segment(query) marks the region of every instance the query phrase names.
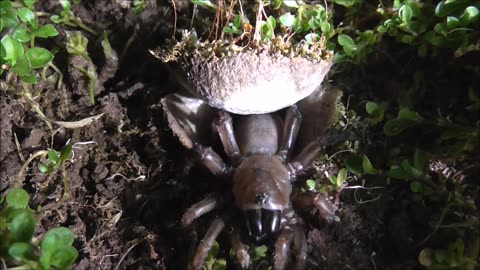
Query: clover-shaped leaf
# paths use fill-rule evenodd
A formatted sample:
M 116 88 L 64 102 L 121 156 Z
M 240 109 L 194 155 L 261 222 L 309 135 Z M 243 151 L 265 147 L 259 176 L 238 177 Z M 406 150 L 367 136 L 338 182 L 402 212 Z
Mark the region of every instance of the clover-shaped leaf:
M 31 210 L 29 209 L 15 209 L 11 211 L 7 220 L 9 224 L 8 228 L 11 238 L 15 242 L 30 242 L 34 232 L 36 223 Z
M 28 204 L 29 199 L 29 195 L 28 194 L 24 189 L 16 187 L 13 187 L 9 192 L 6 197 L 6 201 L 9 207 L 10 206 L 16 208 L 26 208 Z

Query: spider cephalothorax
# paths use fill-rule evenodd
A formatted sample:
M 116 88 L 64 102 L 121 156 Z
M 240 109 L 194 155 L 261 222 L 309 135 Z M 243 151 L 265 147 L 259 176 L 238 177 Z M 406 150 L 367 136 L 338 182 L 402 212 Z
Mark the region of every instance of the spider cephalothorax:
M 241 227 L 234 231 L 232 245 L 241 268 L 247 268 L 251 264 L 246 245 L 242 241 L 258 244 L 276 237 L 273 260 L 273 269 L 281 270 L 285 268 L 289 257 L 290 245 L 293 241 L 295 259 L 295 269 L 304 269 L 307 247 L 301 219 L 294 213 L 291 200 L 292 184 L 298 174 L 304 171 L 323 148 L 324 141 L 319 139 L 315 140 L 306 146 L 294 157 L 290 158 L 301 123 L 301 115 L 295 105 L 288 109 L 284 123 L 277 115 L 267 114 L 239 116 L 233 124 L 229 113 L 219 111 L 215 124 L 226 154 L 229 159 L 230 166 L 213 150 L 197 143 L 193 148 L 199 155 L 202 162 L 214 175 L 228 179 L 231 183 L 233 196 L 211 196 L 193 205 L 183 216 L 181 225 L 186 226 L 195 219 L 229 201 L 224 197 L 233 197 L 234 207 L 243 212 L 244 235 Z M 201 269 L 212 244 L 232 215 L 227 213 L 213 221 L 201 242 L 190 265 L 190 269 Z M 309 194 L 299 198 L 303 205 L 316 206 L 328 222 L 334 219 L 334 207 L 319 194 Z

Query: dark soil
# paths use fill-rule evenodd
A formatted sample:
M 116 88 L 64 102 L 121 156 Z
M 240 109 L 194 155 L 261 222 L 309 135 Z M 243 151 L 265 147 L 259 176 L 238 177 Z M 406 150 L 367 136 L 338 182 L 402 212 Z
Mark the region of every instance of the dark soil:
M 86 66 L 81 59 L 68 57 L 65 52 L 55 56 L 55 64 L 61 68 L 67 86 L 61 91 L 53 83 L 38 83 L 33 91 L 40 95 L 37 101 L 48 118 L 60 121 L 76 121 L 92 116 L 104 113 L 97 121 L 76 129 L 61 128 L 54 124 L 54 135 L 28 104 L 11 91 L 1 91 L 0 156 L 1 183 L 0 190 L 2 197 L 16 178 L 25 159 L 37 151 L 51 148 L 59 150 L 69 141 L 74 145 L 74 158 L 65 169 L 70 187 L 70 198 L 59 202 L 63 192 L 62 173 L 42 174 L 36 169 L 41 160 L 36 159 L 29 166 L 23 182 L 32 199 L 31 208 L 42 207 L 37 236 L 56 226 L 68 226 L 77 236 L 74 245 L 81 253 L 72 269 L 184 269 L 195 246 L 195 239 L 202 236 L 208 224 L 208 217 L 199 222 L 194 232 L 181 229 L 179 223 L 182 213 L 192 204 L 219 187 L 209 174 L 194 162 L 191 152 L 184 149 L 169 129 L 160 102 L 161 97 L 180 89 L 164 65 L 152 57 L 147 50 L 160 46 L 173 32 L 173 13 L 168 1 L 148 1 L 148 7 L 137 16 L 131 8 L 124 8 L 116 1 L 82 1 L 80 5 L 74 5 L 74 11 L 87 25 L 99 31 L 108 29 L 110 41 L 118 56 L 118 61 L 103 58 L 99 37 L 84 33 L 89 39 L 89 52 L 101 76 L 95 88 L 95 105 L 90 105 L 88 97 L 88 79 L 72 65 Z M 409 189 L 408 185 L 395 183 L 386 188 L 369 190 L 344 190 L 340 195 L 339 214 L 341 221 L 328 226 L 314 213 L 303 213 L 309 247 L 308 264 L 309 269 L 419 269 L 416 256 L 423 246 L 414 246 L 429 234 L 428 217 L 431 212 L 428 206 L 405 206 L 402 199 Z M 60 9 L 57 1 L 38 1 L 37 9 L 57 14 Z M 190 19 L 188 5 L 177 4 L 179 28 Z M 59 27 L 60 36 L 55 39 L 57 46 L 63 45 L 67 28 Z M 220 245 L 229 246 L 226 234 L 219 238 Z M 219 253 L 228 258 L 228 248 Z

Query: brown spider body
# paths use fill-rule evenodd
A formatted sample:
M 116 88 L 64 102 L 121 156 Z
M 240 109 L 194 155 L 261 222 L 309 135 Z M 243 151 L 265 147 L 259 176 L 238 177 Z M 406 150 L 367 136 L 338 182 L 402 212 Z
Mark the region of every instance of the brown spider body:
M 273 263 L 273 270 L 284 270 L 288 262 L 290 246 L 293 242 L 295 258 L 295 269 L 304 269 L 307 251 L 306 241 L 301 220 L 293 210 L 291 201 L 292 187 L 292 182 L 296 180 L 296 176 L 304 171 L 323 148 L 323 141 L 317 140 L 309 144 L 292 159 L 290 157 L 301 122 L 301 116 L 295 105 L 288 110 L 284 121 L 272 114 L 267 114 L 240 116 L 234 124 L 229 114 L 221 110 L 215 123 L 226 154 L 230 161 L 230 165 L 226 164 L 216 152 L 209 148 L 196 144 L 194 148 L 201 158 L 202 163 L 215 175 L 231 180 L 234 205 L 244 213 L 244 223 L 246 231 L 239 227 L 233 234 L 232 248 L 235 252 L 239 265 L 243 268 L 248 268 L 251 264 L 247 246 L 242 241 L 258 244 L 271 240 L 275 240 Z M 214 219 L 199 245 L 194 258 L 190 265 L 190 269 L 201 269 L 214 241 L 224 228 L 229 215 Z M 193 205 L 184 215 L 182 219 L 182 225 L 186 226 L 200 216 L 217 208 L 226 201 L 221 196 L 207 198 Z M 333 206 L 319 194 L 311 195 L 300 198 L 307 204 L 316 206 L 327 221 L 331 221 L 335 216 Z

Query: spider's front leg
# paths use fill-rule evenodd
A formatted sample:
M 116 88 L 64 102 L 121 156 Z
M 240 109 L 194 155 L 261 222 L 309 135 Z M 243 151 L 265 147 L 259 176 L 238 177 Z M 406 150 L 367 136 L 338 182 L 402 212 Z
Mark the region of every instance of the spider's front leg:
M 275 243 L 274 265 L 273 269 L 276 270 L 284 270 L 286 266 L 288 259 L 290 249 L 290 245 L 292 241 L 293 236 L 291 228 L 290 228 L 286 226 L 281 230 Z
M 248 246 L 242 243 L 240 235 L 238 231 L 234 231 L 232 237 L 232 248 L 235 252 L 235 254 L 237 262 L 241 268 L 242 269 L 247 269 L 250 267 L 251 261 L 250 254 L 249 256 L 248 250 Z
M 287 223 L 281 231 L 279 235 L 275 244 L 274 266 L 273 270 L 282 270 L 286 269 L 287 264 L 290 252 L 290 245 L 293 241 L 293 252 L 296 260 L 294 269 L 299 270 L 303 270 L 305 266 L 307 254 L 307 243 L 304 232 L 303 222 L 299 216 L 297 216 L 292 210 L 286 212 L 284 216 L 286 220 L 282 222 Z
M 302 270 L 305 268 L 307 253 L 307 243 L 304 230 L 303 224 L 296 224 L 293 228 L 293 235 L 294 253 L 296 260 L 295 268 L 293 269 Z
M 316 192 L 307 192 L 299 194 L 295 194 L 292 199 L 293 206 L 297 209 L 309 209 L 318 208 L 320 215 L 327 223 L 331 223 L 335 221 L 335 212 L 336 210 L 332 203 L 325 198 L 325 197 L 320 194 Z
M 210 170 L 210 172 L 216 176 L 225 177 L 229 175 L 231 171 L 231 167 L 226 164 L 223 160 L 213 149 L 205 147 L 199 144 L 195 144 L 193 148 L 200 157 L 200 161 Z
M 299 129 L 301 122 L 302 116 L 296 105 L 293 105 L 288 109 L 285 121 L 281 140 L 277 154 L 282 160 L 286 160 L 288 157 L 295 143 L 297 135 L 298 135 Z
M 223 146 L 226 153 L 229 158 L 232 165 L 235 166 L 239 164 L 241 158 L 241 154 L 238 145 L 236 141 L 231 117 L 229 113 L 224 111 L 218 111 L 217 116 L 215 123 L 219 135 Z
M 313 141 L 307 145 L 302 150 L 292 161 L 288 163 L 288 167 L 292 180 L 294 180 L 298 174 L 302 173 L 314 160 L 324 149 L 325 144 L 323 139 L 318 139 Z
M 207 213 L 219 207 L 223 202 L 221 198 L 217 196 L 207 196 L 206 198 L 196 203 L 189 208 L 183 215 L 181 220 L 181 224 L 184 228 L 191 224 L 194 220 Z
M 208 230 L 201 241 L 197 249 L 193 260 L 189 266 L 189 270 L 198 270 L 202 269 L 206 258 L 213 245 L 213 243 L 225 226 L 225 222 L 223 218 L 217 217 L 211 224 Z

